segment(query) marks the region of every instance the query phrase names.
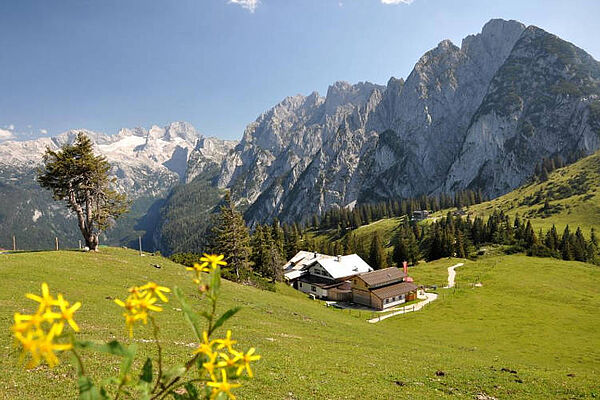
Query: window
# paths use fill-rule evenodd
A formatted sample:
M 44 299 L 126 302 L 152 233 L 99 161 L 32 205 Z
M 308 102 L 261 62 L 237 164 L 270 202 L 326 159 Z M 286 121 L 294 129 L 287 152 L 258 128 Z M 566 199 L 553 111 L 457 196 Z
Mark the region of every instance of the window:
M 316 292 L 316 287 L 315 286 L 311 286 L 311 290 L 314 292 Z

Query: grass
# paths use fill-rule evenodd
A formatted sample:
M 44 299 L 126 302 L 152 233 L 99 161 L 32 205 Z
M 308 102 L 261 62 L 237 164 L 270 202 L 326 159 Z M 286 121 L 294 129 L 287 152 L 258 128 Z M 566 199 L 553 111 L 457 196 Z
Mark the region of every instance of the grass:
M 384 245 L 387 251 L 392 251 L 391 243 L 397 228 L 404 219 L 404 217 L 395 217 L 393 218 L 386 218 L 378 220 L 366 225 L 361 226 L 351 231 L 355 236 L 358 243 L 370 243 L 375 232 L 378 231 L 381 236 Z M 319 241 L 325 241 L 340 240 L 341 238 L 337 237 L 335 228 L 330 230 L 320 231 L 307 231 L 307 238 L 311 239 L 315 239 Z
M 276 294 L 224 281 L 222 309 L 239 304 L 244 308 L 228 325 L 244 349 L 254 345 L 263 358 L 255 367 L 256 377 L 237 392 L 243 399 L 391 399 L 472 398 L 480 392 L 502 399 L 591 398 L 600 396 L 598 385 L 600 370 L 600 268 L 585 264 L 513 255 L 483 258 L 476 262 L 468 261 L 456 271 L 459 289 L 439 290 L 440 298 L 421 311 L 391 318 L 376 324 L 369 324 L 354 314 L 337 311 L 310 300 L 288 287 L 280 286 Z M 30 310 L 35 304 L 23 297 L 24 292 L 38 291 L 41 281 L 47 281 L 53 291 L 61 291 L 70 301 L 81 300 L 84 305 L 76 318 L 82 329 L 81 338 L 100 340 L 115 338 L 128 342 L 118 307 L 112 302 L 111 297 L 124 297 L 128 286 L 151 280 L 170 286 L 181 286 L 196 306 L 201 306 L 182 267 L 159 257 L 140 257 L 133 251 L 122 249 L 103 249 L 101 253 L 47 252 L 0 255 L 0 342 L 6 353 L 0 361 L 4 373 L 0 381 L 0 399 L 35 398 L 62 399 L 75 397 L 74 371 L 68 359 L 53 371 L 43 367 L 26 372 L 17 365 L 18 355 L 9 332 L 13 312 Z M 167 347 L 165 358 L 169 365 L 191 353 L 194 340 L 174 299 L 158 317 Z M 446 268 L 458 260 L 440 260 L 410 269 L 417 282 L 443 283 Z M 85 352 L 84 359 L 91 371 L 116 371 L 117 360 Z M 148 327 L 135 331 L 141 354 L 136 367 L 140 368 L 144 354 L 153 351 L 153 344 L 140 341 L 152 336 Z M 483 283 L 481 288 L 459 288 L 475 281 Z M 445 376 L 435 376 L 437 370 L 445 371 Z M 153 268 L 151 264 L 161 264 L 161 269 Z M 502 367 L 518 373 L 503 372 Z
M 527 184 L 493 200 L 469 207 L 468 212 L 471 217 L 479 216 L 485 219 L 495 211 L 503 211 L 513 218 L 518 214 L 521 218 L 530 219 L 537 234 L 540 229 L 545 233 L 555 224 L 560 235 L 567 224 L 573 233 L 576 227 L 581 227 L 587 237 L 593 227 L 600 233 L 600 151 L 570 165 L 552 172 L 547 182 L 538 182 Z M 391 241 L 398 226 L 402 221 L 403 217 L 381 219 L 360 227 L 352 231 L 361 243 L 370 243 L 374 232 L 378 231 L 388 252 L 392 251 Z M 334 230 L 316 232 L 312 231 L 308 232 L 309 237 L 319 240 L 338 240 Z M 419 223 L 426 225 L 454 210 L 455 208 L 442 210 L 432 214 L 431 217 Z M 543 207 L 547 198 L 551 208 L 548 212 L 544 212 Z
M 548 181 L 525 185 L 505 195 L 490 201 L 469 208 L 469 212 L 475 215 L 486 217 L 496 210 L 502 210 L 513 218 L 517 213 L 522 217 L 530 219 L 536 232 L 541 228 L 544 232 L 549 230 L 554 223 L 561 234 L 567 224 L 572 228 L 579 226 L 588 234 L 592 227 L 600 231 L 600 151 L 594 154 L 566 167 L 556 170 L 549 175 Z M 542 209 L 547 198 L 553 211 L 544 215 Z M 434 214 L 437 216 L 445 215 L 446 211 Z

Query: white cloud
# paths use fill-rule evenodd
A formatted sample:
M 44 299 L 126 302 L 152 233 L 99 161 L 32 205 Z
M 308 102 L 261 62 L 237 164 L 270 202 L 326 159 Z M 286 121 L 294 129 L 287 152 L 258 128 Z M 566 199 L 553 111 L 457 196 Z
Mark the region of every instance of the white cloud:
M 15 129 L 15 128 L 14 124 L 11 124 L 7 126 L 8 130 L 12 130 L 11 131 Z
M 240 5 L 241 7 L 246 9 L 250 11 L 252 13 L 254 13 L 260 2 L 260 0 L 229 0 L 229 3 L 234 4 Z
M 405 4 L 410 4 L 415 0 L 381 0 L 381 3 L 384 4 L 390 5 Z
M 13 138 L 14 135 L 13 134 L 10 130 L 0 129 L 0 141 L 7 140 Z
M 48 132 L 46 129 L 41 129 L 39 130 L 40 134 L 46 135 Z

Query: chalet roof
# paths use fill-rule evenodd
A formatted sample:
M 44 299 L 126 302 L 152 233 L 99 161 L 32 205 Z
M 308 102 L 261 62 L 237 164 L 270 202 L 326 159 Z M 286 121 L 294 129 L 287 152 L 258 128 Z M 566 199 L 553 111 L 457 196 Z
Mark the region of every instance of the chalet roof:
M 283 267 L 284 275 L 286 279 L 291 280 L 298 278 L 304 274 L 303 268 L 308 265 L 319 259 L 332 259 L 336 257 L 313 252 L 303 251 L 299 251 L 296 255 L 289 260 Z
M 331 258 L 322 258 L 315 261 L 324 268 L 333 279 L 339 279 L 374 271 L 361 257 L 356 254 L 353 254 L 344 256 Z
M 405 278 L 407 276 L 402 269 L 394 267 L 391 267 L 379 270 L 378 270 L 360 275 L 360 279 L 361 279 L 369 286 L 375 286 L 383 284 L 387 282 L 393 281 Z
M 401 282 L 395 284 L 375 289 L 371 291 L 375 296 L 382 300 L 384 299 L 393 297 L 405 294 L 413 291 L 417 289 L 417 287 L 414 283 L 408 282 Z

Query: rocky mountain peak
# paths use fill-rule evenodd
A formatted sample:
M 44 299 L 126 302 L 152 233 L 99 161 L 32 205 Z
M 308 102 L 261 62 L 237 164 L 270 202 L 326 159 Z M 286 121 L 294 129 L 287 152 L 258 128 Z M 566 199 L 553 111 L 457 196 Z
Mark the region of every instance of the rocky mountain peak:
M 351 108 L 357 106 L 361 106 L 366 104 L 374 90 L 384 91 L 386 87 L 367 82 L 362 82 L 352 85 L 344 81 L 339 81 L 329 86 L 325 101 L 325 116 L 331 116 L 337 113 L 339 107 Z

